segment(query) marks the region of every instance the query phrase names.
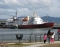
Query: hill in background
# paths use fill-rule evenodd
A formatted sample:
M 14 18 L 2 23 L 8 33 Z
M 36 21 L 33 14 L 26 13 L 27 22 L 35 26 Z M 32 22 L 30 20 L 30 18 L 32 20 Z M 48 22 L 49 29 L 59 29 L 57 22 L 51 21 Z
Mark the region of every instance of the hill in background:
M 40 17 L 45 21 L 57 23 L 60 23 L 60 17 L 56 17 L 44 16 L 45 17 Z
M 48 16 L 44 16 L 40 18 L 44 19 L 42 20 L 46 22 L 48 21 L 49 22 L 60 23 L 60 17 L 52 17 Z M 7 19 L 1 19 L 0 17 L 0 21 L 5 21 Z M 26 16 L 20 16 L 22 17 L 18 17 L 18 18 L 22 18 Z

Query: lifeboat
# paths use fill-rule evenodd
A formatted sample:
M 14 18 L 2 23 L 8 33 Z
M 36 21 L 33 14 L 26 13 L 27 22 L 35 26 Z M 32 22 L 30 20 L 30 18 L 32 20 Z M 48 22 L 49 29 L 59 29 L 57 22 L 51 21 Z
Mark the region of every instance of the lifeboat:
M 28 18 L 23 18 L 23 21 L 28 21 Z

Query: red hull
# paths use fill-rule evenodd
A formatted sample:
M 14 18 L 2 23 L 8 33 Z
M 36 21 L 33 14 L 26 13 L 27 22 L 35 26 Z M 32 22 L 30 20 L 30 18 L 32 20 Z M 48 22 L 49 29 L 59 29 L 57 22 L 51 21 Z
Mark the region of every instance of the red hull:
M 28 25 L 18 25 L 18 28 L 21 29 L 27 29 L 38 28 L 53 28 L 54 24 L 53 21 L 52 23 L 48 23 L 40 24 Z

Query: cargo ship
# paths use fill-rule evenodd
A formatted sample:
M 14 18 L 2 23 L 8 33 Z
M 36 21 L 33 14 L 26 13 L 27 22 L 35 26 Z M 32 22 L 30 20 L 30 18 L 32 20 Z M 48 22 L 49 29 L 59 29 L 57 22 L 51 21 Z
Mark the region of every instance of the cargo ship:
M 29 29 L 42 28 L 53 28 L 54 24 L 53 22 L 45 22 L 40 18 L 42 17 L 37 16 L 35 12 L 34 13 L 32 17 L 26 16 L 28 17 L 19 18 L 15 17 L 11 19 L 10 20 L 9 22 L 9 18 L 6 23 L 6 28 L 12 28 L 16 29 L 14 28 L 23 29 Z

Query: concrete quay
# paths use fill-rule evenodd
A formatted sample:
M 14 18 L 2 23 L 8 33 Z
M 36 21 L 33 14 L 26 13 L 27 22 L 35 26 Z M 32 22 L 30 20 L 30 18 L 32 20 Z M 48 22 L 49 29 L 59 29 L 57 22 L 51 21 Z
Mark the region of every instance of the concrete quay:
M 47 45 L 51 43 L 46 42 L 44 45 L 44 42 L 35 42 L 37 43 L 33 43 L 33 45 L 27 46 L 23 46 L 26 47 L 37 47 Z M 55 41 L 54 44 L 60 43 L 60 41 Z M 26 44 L 27 44 L 27 43 L 26 42 Z

